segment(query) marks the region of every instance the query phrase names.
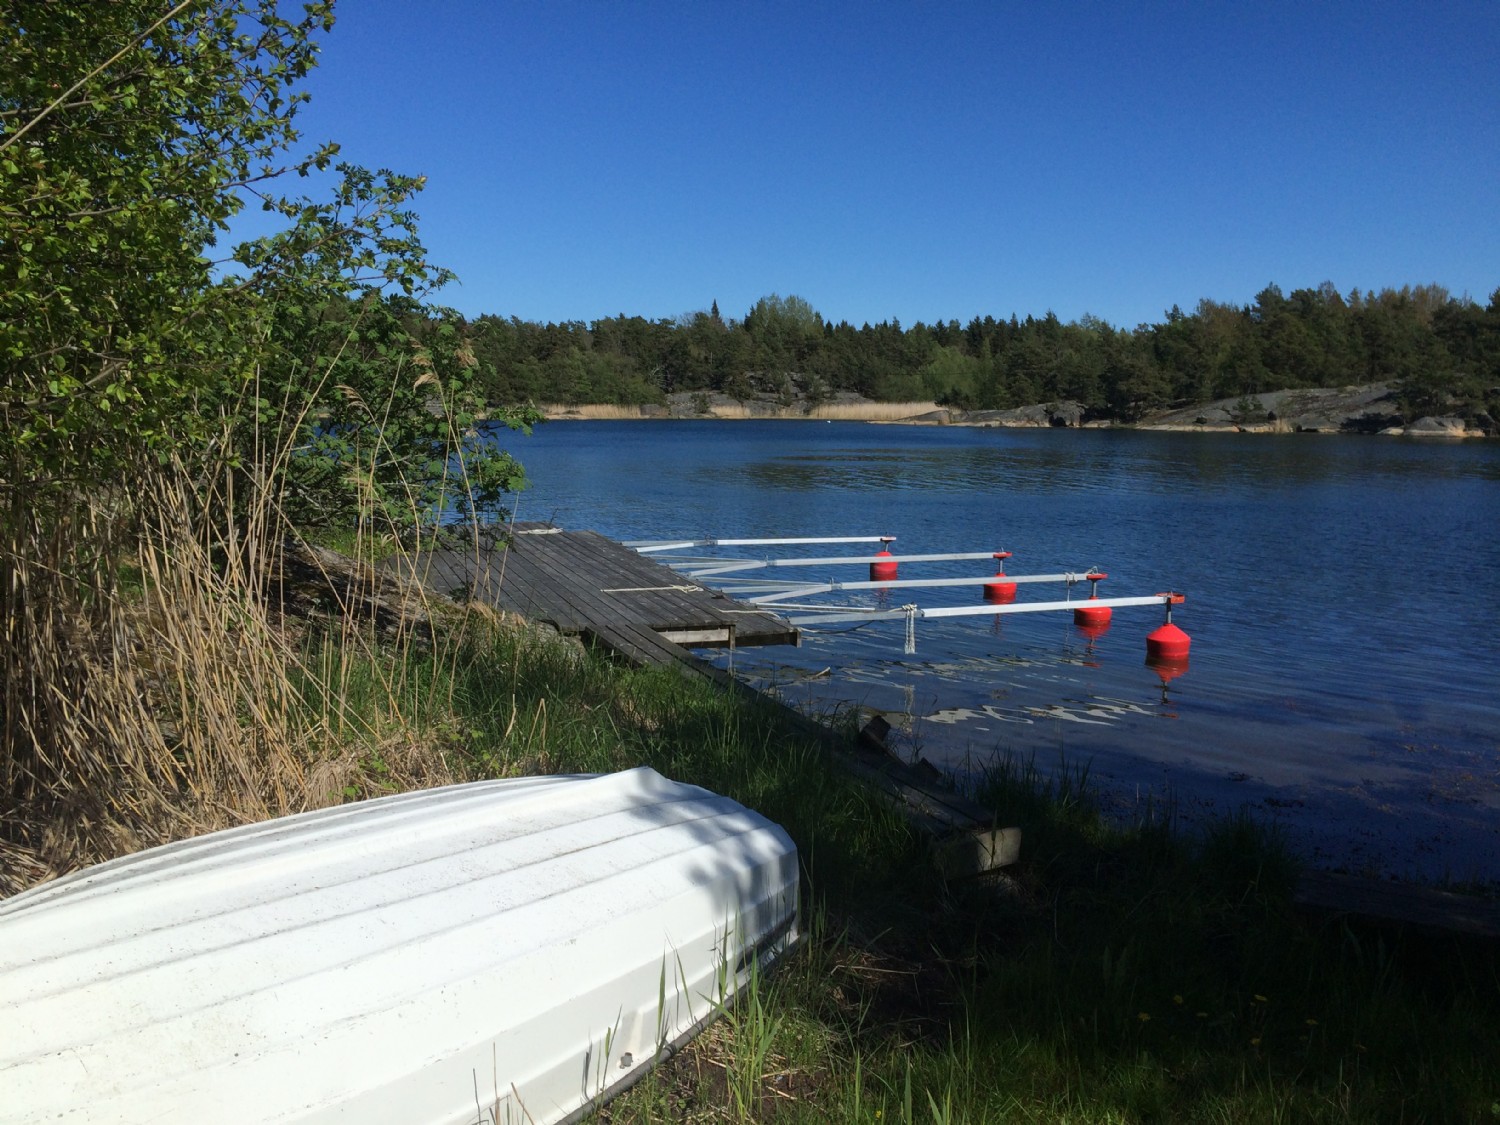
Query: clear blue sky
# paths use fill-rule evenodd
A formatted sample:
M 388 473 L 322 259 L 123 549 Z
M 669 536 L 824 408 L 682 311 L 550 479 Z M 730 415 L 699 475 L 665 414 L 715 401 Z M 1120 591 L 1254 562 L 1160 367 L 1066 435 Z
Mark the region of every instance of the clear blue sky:
M 1341 290 L 1436 282 L 1484 303 L 1500 282 L 1500 3 L 902 3 L 345 0 L 308 87 L 314 99 L 301 118 L 307 140 L 337 139 L 351 161 L 429 177 L 417 206 L 429 251 L 462 279 L 441 298 L 470 316 L 487 312 L 543 321 L 637 314 L 656 319 L 718 304 L 726 317 L 741 317 L 762 294 L 801 295 L 831 321 L 925 320 L 1055 313 L 1067 321 L 1090 313 L 1127 328 L 1204 297 L 1242 304 L 1273 280 L 1286 291 L 1330 280 Z

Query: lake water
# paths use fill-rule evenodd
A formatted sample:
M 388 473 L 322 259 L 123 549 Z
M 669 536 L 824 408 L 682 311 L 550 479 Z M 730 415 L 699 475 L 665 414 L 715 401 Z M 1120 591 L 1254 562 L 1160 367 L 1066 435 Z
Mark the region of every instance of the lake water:
M 1246 806 L 1277 822 L 1315 864 L 1402 876 L 1500 883 L 1500 444 L 1302 435 L 1216 435 L 1097 430 L 990 430 L 831 422 L 557 422 L 501 439 L 524 463 L 534 486 L 517 499 L 516 516 L 628 539 L 894 534 L 896 554 L 1011 550 L 1010 574 L 1105 570 L 1101 597 L 1185 592 L 1172 620 L 1193 638 L 1189 671 L 1165 683 L 1145 662 L 1145 635 L 1163 621 L 1160 607 L 1117 608 L 1109 631 L 1090 638 L 1064 612 L 917 621 L 915 654 L 906 654 L 901 621 L 809 629 L 800 648 L 738 649 L 733 670 L 817 711 L 848 703 L 884 712 L 898 728 L 897 749 L 961 773 L 1001 751 L 1034 759 L 1042 769 L 1085 765 L 1108 807 L 1126 816 L 1156 801 L 1187 824 Z M 973 586 L 877 595 L 928 607 L 982 602 Z M 986 562 L 907 564 L 902 579 L 988 574 Z M 797 580 L 863 579 L 864 567 L 796 572 Z M 1021 600 L 1063 598 L 1062 586 L 1020 586 Z M 809 548 L 816 555 L 868 555 L 875 547 Z

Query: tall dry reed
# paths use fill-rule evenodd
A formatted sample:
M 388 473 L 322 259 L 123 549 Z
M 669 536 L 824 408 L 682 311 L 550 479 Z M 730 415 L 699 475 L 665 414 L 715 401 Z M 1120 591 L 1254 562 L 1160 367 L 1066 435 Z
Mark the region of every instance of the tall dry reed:
M 4 811 L 0 890 L 6 891 L 84 863 L 210 828 L 291 812 L 305 803 L 305 760 L 289 670 L 295 658 L 269 618 L 256 552 L 266 539 L 254 526 L 231 535 L 208 519 L 213 502 L 179 466 L 154 467 L 135 475 L 128 495 L 107 489 L 80 499 L 66 518 L 45 519 L 12 510 L 0 547 L 4 576 L 4 732 L 0 750 Z
M 115 486 L 81 493 L 67 513 L 32 511 L 13 488 L 0 522 L 0 666 L 4 676 L 0 737 L 0 896 L 92 862 L 177 838 L 368 794 L 360 780 L 371 757 L 380 760 L 385 788 L 444 783 L 456 779 L 430 730 L 412 716 L 432 712 L 412 677 L 416 645 L 428 654 L 437 637 L 455 654 L 476 619 L 423 588 L 416 556 L 375 569 L 375 555 L 401 552 L 402 537 L 388 515 L 359 519 L 350 557 L 309 546 L 283 514 L 279 484 L 297 418 L 266 431 L 280 445 L 251 460 L 259 471 L 225 459 L 214 465 L 146 463 Z M 357 507 L 368 514 L 382 510 L 365 496 Z M 359 707 L 349 704 L 354 679 L 359 679 Z M 413 498 L 409 522 L 421 519 Z

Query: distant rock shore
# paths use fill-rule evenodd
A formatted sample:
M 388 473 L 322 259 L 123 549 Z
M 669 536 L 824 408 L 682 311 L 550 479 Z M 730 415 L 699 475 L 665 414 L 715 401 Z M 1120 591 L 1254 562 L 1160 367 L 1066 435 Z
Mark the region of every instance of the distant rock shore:
M 1471 427 L 1460 417 L 1425 417 L 1405 424 L 1390 384 L 1373 384 L 1359 387 L 1286 390 L 1213 402 L 1150 415 L 1132 424 L 1128 428 L 1159 431 L 1273 433 L 1355 433 L 1458 438 L 1500 436 L 1500 427 Z M 905 420 L 911 423 L 987 427 L 1096 427 L 1125 426 L 1115 420 L 1092 418 L 1083 403 L 1059 401 L 1000 411 L 959 411 L 940 409 Z
M 618 406 L 556 406 L 543 408 L 549 419 L 633 419 L 646 418 L 854 420 L 891 424 L 958 426 L 985 428 L 1130 428 L 1147 430 L 1214 433 L 1352 433 L 1454 438 L 1500 436 L 1500 426 L 1485 418 L 1477 427 L 1456 416 L 1424 417 L 1407 423 L 1401 415 L 1393 387 L 1383 383 L 1354 387 L 1286 390 L 1213 402 L 1154 414 L 1131 424 L 1094 416 L 1082 402 L 1062 400 L 1003 410 L 964 411 L 927 403 L 878 403 L 847 392 L 815 401 L 796 394 L 760 395 L 742 400 L 716 393 L 698 392 L 669 394 L 666 405 Z
M 1425 417 L 1405 424 L 1392 387 L 1384 383 L 1355 387 L 1287 390 L 1217 402 L 1156 416 L 1140 424 L 1140 428 L 1182 430 L 1213 429 L 1249 432 L 1374 433 L 1454 437 L 1487 436 L 1484 429 L 1469 429 L 1461 417 Z

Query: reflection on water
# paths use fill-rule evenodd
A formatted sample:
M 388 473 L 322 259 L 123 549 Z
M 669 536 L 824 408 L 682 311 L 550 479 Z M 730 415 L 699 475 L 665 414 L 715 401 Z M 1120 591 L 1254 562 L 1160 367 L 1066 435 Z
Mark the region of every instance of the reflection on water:
M 1145 665 L 1144 635 L 1161 622 L 1159 608 L 1117 610 L 1110 628 L 1090 637 L 1063 613 L 917 622 L 917 654 L 905 656 L 900 622 L 808 633 L 801 649 L 739 650 L 734 669 L 815 710 L 856 705 L 888 713 L 903 731 L 903 749 L 962 772 L 1001 752 L 1090 765 L 1091 776 L 1128 809 L 1138 794 L 1170 793 L 1185 821 L 1248 805 L 1281 822 L 1319 862 L 1437 877 L 1500 879 L 1500 663 L 1490 622 L 1500 563 L 1500 446 L 1374 438 L 894 427 L 853 424 L 644 422 L 551 424 L 511 444 L 535 482 L 517 514 L 625 538 L 896 534 L 895 554 L 1010 549 L 1010 574 L 1101 568 L 1109 573 L 1100 596 L 1185 591 L 1173 620 L 1193 637 L 1191 668 L 1175 678 Z M 989 574 L 994 567 L 960 563 L 903 566 L 902 578 Z M 925 606 L 964 604 L 976 587 L 899 592 Z M 1056 588 L 1021 586 L 1021 599 L 1061 597 Z M 797 580 L 864 577 L 849 570 Z M 862 552 L 820 547 L 813 556 Z
M 1149 715 L 1151 711 L 1134 702 L 1097 699 L 1093 700 L 1068 700 L 1043 707 L 1013 708 L 1008 709 L 987 705 L 974 709 L 962 707 L 949 707 L 921 716 L 928 723 L 955 724 L 962 722 L 975 722 L 977 730 L 984 730 L 983 721 L 1030 724 L 1043 719 L 1050 719 L 1094 725 L 1108 725 L 1129 715 Z

